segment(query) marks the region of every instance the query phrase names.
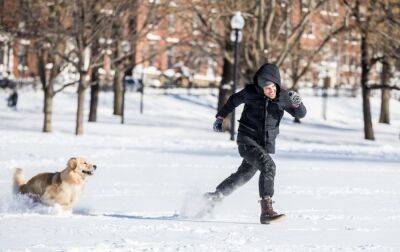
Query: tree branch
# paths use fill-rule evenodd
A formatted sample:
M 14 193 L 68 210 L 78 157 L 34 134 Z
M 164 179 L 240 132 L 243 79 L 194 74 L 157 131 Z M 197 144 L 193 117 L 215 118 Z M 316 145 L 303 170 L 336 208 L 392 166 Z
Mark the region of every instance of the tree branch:
M 368 85 L 366 88 L 371 90 L 374 89 L 383 89 L 396 90 L 400 90 L 400 87 L 396 86 L 383 85 L 377 84 L 370 84 L 372 85 Z
M 65 84 L 61 87 L 55 91 L 54 90 L 54 94 L 56 94 L 60 92 L 66 88 L 70 86 L 72 86 L 76 84 L 77 82 L 78 81 L 73 81 L 73 82 Z

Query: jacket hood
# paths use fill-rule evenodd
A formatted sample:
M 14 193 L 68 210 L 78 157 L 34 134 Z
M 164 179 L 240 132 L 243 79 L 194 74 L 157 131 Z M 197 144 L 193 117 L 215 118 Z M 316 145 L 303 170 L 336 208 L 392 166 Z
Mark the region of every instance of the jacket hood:
M 253 79 L 254 83 L 262 88 L 263 88 L 263 84 L 267 81 L 269 81 L 274 82 L 280 89 L 281 87 L 281 81 L 279 69 L 275 64 L 267 63 L 266 63 L 259 68 L 255 74 Z
M 253 78 L 253 83 L 258 93 L 263 95 L 264 96 L 262 88 L 263 88 L 263 85 L 261 85 L 267 81 L 271 81 L 275 83 L 277 87 L 277 96 L 278 98 L 280 94 L 280 90 L 282 89 L 281 85 L 281 81 L 279 69 L 275 64 L 270 63 L 266 63 L 259 68 L 255 74 Z

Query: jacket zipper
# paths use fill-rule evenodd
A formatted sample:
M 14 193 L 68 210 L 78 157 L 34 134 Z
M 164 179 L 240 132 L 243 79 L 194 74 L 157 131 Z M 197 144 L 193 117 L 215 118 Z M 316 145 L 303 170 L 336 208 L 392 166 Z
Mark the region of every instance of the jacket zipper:
M 263 130 L 262 134 L 264 145 L 265 148 L 266 144 L 266 122 L 268 114 L 268 106 L 269 102 L 267 97 L 266 99 L 265 104 L 265 110 L 264 114 L 265 118 L 264 119 Z

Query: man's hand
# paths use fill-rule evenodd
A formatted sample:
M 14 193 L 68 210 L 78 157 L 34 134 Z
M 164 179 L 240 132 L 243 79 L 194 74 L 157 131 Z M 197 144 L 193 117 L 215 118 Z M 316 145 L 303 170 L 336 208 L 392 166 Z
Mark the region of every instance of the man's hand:
M 299 107 L 302 102 L 302 100 L 300 96 L 295 92 L 293 91 L 289 91 L 288 93 L 290 102 L 292 105 L 292 106 L 296 108 Z
M 223 118 L 219 117 L 215 120 L 215 121 L 213 125 L 213 130 L 216 132 L 222 132 L 224 131 L 222 127 L 223 122 Z

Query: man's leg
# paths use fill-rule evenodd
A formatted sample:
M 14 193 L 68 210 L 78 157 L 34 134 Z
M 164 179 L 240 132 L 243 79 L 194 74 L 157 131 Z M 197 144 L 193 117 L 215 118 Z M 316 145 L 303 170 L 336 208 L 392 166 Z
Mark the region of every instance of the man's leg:
M 244 157 L 246 161 L 247 161 L 255 167 L 260 170 L 259 185 L 259 191 L 261 208 L 260 223 L 265 224 L 269 223 L 270 221 L 275 220 L 285 215 L 279 214 L 274 211 L 272 205 L 272 197 L 274 193 L 274 180 L 276 171 L 276 167 L 274 162 L 268 153 L 264 149 L 259 146 L 246 146 L 246 149 Z
M 211 212 L 217 203 L 221 201 L 224 196 L 227 196 L 233 192 L 237 188 L 241 186 L 250 180 L 254 175 L 257 171 L 257 168 L 252 165 L 244 159 L 236 172 L 232 174 L 218 185 L 215 192 L 210 192 L 205 194 L 204 197 L 208 202 L 207 206 L 198 213 L 196 216 L 201 217 Z M 244 147 L 243 145 L 239 145 L 239 153 L 243 158 Z
M 257 168 L 250 164 L 247 160 L 244 159 L 236 172 L 232 174 L 218 185 L 215 192 L 212 192 L 205 194 L 205 197 L 211 201 L 217 202 L 221 200 L 223 196 L 227 196 L 233 192 L 237 188 L 249 181 L 254 175 L 257 171 Z M 245 146 L 240 143 L 238 147 L 239 153 L 244 158 Z
M 274 162 L 270 156 L 261 146 L 245 145 L 243 150 L 241 154 L 245 161 L 249 164 L 256 169 L 260 171 L 259 184 L 259 194 L 261 198 L 268 197 L 272 197 L 274 193 L 274 180 L 276 171 L 276 167 Z
M 217 186 L 216 191 L 217 192 L 221 193 L 225 196 L 227 196 L 232 193 L 235 189 L 243 185 L 249 181 L 254 175 L 258 169 L 254 168 L 250 163 L 248 163 L 244 158 L 241 164 L 236 172 L 232 174 Z
M 269 154 L 265 154 L 268 156 L 262 158 L 264 159 L 268 159 L 262 161 L 264 164 L 262 171 L 260 172 L 259 181 L 259 192 L 260 198 L 271 197 L 274 195 L 274 180 L 276 172 L 276 168 L 275 164 Z

